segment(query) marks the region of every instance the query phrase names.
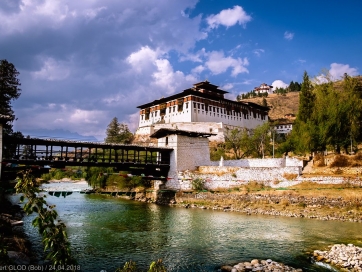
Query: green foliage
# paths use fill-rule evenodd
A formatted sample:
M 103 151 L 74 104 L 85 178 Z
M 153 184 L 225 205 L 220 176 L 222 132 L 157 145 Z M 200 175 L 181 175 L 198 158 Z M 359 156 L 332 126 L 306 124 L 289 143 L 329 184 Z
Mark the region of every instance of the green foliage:
M 106 185 L 108 187 L 116 187 L 117 189 L 121 189 L 128 188 L 129 186 L 127 178 L 123 176 L 115 175 L 110 175 L 107 180 Z
M 357 80 L 346 75 L 343 80 L 337 84 L 329 80 L 329 75 L 325 76 L 321 83 L 313 86 L 305 72 L 303 82 L 301 87 L 299 111 L 295 122 L 293 126 L 290 142 L 291 149 L 297 153 L 301 153 L 325 150 L 329 146 L 335 148 L 336 153 L 340 153 L 342 147 L 348 152 L 351 144 L 356 146 L 358 141 L 361 141 L 361 133 L 362 103 L 361 94 Z
M 277 87 L 275 91 L 276 94 L 281 95 L 286 95 L 287 91 L 287 89 L 285 88 L 278 87 L 280 88 Z
M 313 90 L 313 86 L 306 71 L 305 70 L 303 77 L 303 81 L 301 85 L 301 90 L 299 96 L 300 97 L 299 104 L 298 117 L 300 121 L 305 122 L 310 119 L 314 108 L 315 93 L 314 95 Z
M 137 267 L 135 262 L 131 260 L 131 261 L 125 263 L 124 267 L 123 268 L 119 268 L 115 271 L 118 272 L 135 272 L 137 271 Z
M 73 180 L 76 180 L 82 178 L 84 174 L 84 170 L 82 171 L 80 167 L 69 167 L 65 169 L 50 169 L 49 173 L 42 174 L 41 178 L 46 181 L 53 180 L 60 180 L 64 178 L 69 178 Z
M 295 82 L 291 81 L 287 89 L 288 92 L 299 92 L 301 89 L 301 85 L 297 82 Z
M 20 172 L 20 177 L 15 187 L 18 194 L 23 194 L 20 199 L 21 203 L 26 199 L 28 200 L 24 205 L 24 212 L 28 214 L 36 213 L 38 214 L 32 222 L 33 226 L 38 228 L 38 230 L 42 237 L 42 242 L 44 246 L 44 249 L 47 253 L 46 258 L 54 265 L 58 266 L 76 264 L 76 260 L 71 255 L 70 244 L 67 236 L 65 224 L 61 220 L 57 219 L 58 214 L 54 209 L 55 205 L 49 205 L 46 203 L 45 196 L 41 196 L 34 177 L 30 173 L 30 171 Z
M 222 157 L 225 159 L 231 159 L 226 153 L 225 147 L 225 143 L 224 142 L 220 142 L 215 145 L 216 146 L 211 146 L 210 149 L 210 160 L 213 161 L 219 161 L 221 158 Z
M 127 125 L 122 123 L 119 123 L 117 118 L 115 116 L 110 123 L 107 128 L 106 134 L 105 143 L 122 144 L 127 144 L 131 143 L 134 137 L 132 133 L 130 131 Z
M 167 272 L 167 271 L 163 264 L 162 259 L 158 259 L 157 261 L 153 261 L 150 265 L 148 272 Z M 126 264 L 122 267 L 124 268 L 119 268 L 114 272 L 138 272 L 137 267 L 135 262 L 131 260 L 131 261 L 124 263 Z
M 89 186 L 90 186 L 94 188 L 103 188 L 106 186 L 108 175 L 104 175 L 105 173 L 108 174 L 113 172 L 114 171 L 113 168 L 109 167 L 110 168 L 100 167 L 88 167 L 86 171 L 86 179 L 88 182 Z
M 7 248 L 5 245 L 4 238 L 0 233 L 0 265 L 11 264 L 11 261 L 8 255 Z
M 238 129 L 236 128 L 231 130 L 227 128 L 225 135 L 225 148 L 228 150 L 232 150 L 235 159 L 240 159 L 249 156 L 252 152 L 252 146 L 250 140 L 249 132 L 245 129 Z
M 162 262 L 162 259 L 158 259 L 157 261 L 152 262 L 148 271 L 149 272 L 167 272 L 167 271 Z
M 195 190 L 200 191 L 205 189 L 205 181 L 202 179 L 198 178 L 191 180 L 192 189 Z
M 6 60 L 0 60 L 0 114 L 9 116 L 13 121 L 15 118 L 14 113 L 11 106 L 11 101 L 17 99 L 21 93 L 21 89 L 18 87 L 21 85 L 18 78 L 19 73 L 16 69 L 14 65 Z
M 227 129 L 225 136 L 225 148 L 231 150 L 234 154 L 235 159 L 239 159 L 251 156 L 256 157 L 263 157 L 267 154 L 271 154 L 270 133 L 270 126 L 268 122 L 267 122 L 262 125 L 256 127 L 253 131 L 249 131 L 244 129 L 238 129 L 236 128 L 231 130 Z
M 256 93 L 255 90 L 253 90 L 251 91 L 246 93 L 240 94 L 242 95 L 237 95 L 236 100 L 238 101 L 242 101 L 240 100 L 246 99 L 258 97 L 268 97 L 268 93 Z

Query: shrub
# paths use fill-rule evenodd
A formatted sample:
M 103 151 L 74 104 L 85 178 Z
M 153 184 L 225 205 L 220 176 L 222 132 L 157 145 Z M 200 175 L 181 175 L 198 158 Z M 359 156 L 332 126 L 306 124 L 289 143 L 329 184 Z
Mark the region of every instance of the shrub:
M 346 167 L 350 165 L 349 161 L 347 157 L 348 156 L 341 155 L 337 155 L 334 157 L 334 161 L 331 163 L 330 167 Z
M 205 181 L 199 178 L 195 178 L 197 179 L 193 179 L 191 182 L 193 191 L 194 190 L 196 190 L 200 191 L 205 189 Z
M 123 189 L 128 187 L 127 178 L 126 178 L 122 176 L 114 175 L 110 175 L 107 180 L 106 185 L 109 186 L 116 187 L 118 189 Z
M 319 153 L 315 155 L 314 158 L 314 166 L 319 167 L 324 167 L 325 165 L 325 159 L 323 154 L 319 154 Z

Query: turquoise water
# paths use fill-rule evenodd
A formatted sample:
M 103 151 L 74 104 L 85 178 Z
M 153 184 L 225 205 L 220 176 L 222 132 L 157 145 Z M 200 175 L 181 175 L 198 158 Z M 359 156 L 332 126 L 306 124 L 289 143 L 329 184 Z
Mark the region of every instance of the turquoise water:
M 112 271 L 121 266 L 127 261 L 132 260 L 136 261 L 138 266 L 144 270 L 154 260 L 162 258 L 169 271 L 216 271 L 221 265 L 230 264 L 253 259 L 269 259 L 282 262 L 305 271 L 329 271 L 324 268 L 314 264 L 310 260 L 310 252 L 316 249 L 322 249 L 329 245 L 336 243 L 352 243 L 362 246 L 362 225 L 357 223 L 263 216 L 248 216 L 236 213 L 195 209 L 189 209 L 161 206 L 131 201 L 100 195 L 86 195 L 75 192 L 65 198 L 52 196 L 47 197 L 48 203 L 55 204 L 60 217 L 67 224 L 67 229 L 73 252 L 82 268 L 82 271 Z M 30 225 L 31 217 L 25 219 L 25 230 L 35 244 L 40 242 L 36 231 Z M 36 246 L 35 249 L 41 256 L 42 252 L 41 246 Z

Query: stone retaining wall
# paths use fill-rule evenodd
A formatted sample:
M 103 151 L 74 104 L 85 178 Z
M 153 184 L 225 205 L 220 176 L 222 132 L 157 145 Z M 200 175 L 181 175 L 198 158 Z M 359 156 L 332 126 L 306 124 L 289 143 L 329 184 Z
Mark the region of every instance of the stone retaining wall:
M 281 168 L 273 167 L 264 167 L 266 168 L 258 167 L 231 167 L 209 166 L 202 166 L 196 171 L 186 171 L 178 173 L 178 178 L 181 190 L 188 190 L 192 189 L 192 181 L 196 179 L 200 179 L 204 181 L 204 185 L 205 189 L 213 190 L 216 189 L 226 189 L 239 187 L 252 181 L 258 182 L 268 186 L 273 186 L 283 182 L 288 181 L 285 175 L 290 175 L 295 178 L 301 174 L 301 167 L 285 167 Z

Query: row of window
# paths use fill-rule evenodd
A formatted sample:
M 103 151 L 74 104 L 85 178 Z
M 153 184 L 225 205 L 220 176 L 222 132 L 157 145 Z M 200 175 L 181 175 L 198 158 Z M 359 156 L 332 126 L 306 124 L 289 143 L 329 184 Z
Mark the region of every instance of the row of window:
M 280 125 L 276 126 L 276 129 L 290 128 L 292 128 L 292 125 Z
M 242 117 L 242 113 L 233 111 L 235 112 L 228 111 L 224 108 L 221 108 L 213 106 L 208 106 L 210 112 L 214 112 L 223 114 L 227 115 L 226 114 L 235 116 Z M 196 109 L 207 110 L 206 108 L 207 106 L 203 104 L 194 102 L 193 105 L 195 110 Z M 263 120 L 265 120 L 265 116 L 261 114 L 255 114 L 254 112 L 254 118 L 260 118 Z M 168 113 L 175 112 L 176 112 L 176 106 L 172 106 L 168 108 Z M 156 111 L 151 113 L 151 117 L 157 117 L 158 111 Z M 185 102 L 185 109 L 188 109 L 189 103 L 188 101 L 186 104 Z M 182 111 L 182 106 L 178 106 L 178 111 Z M 166 109 L 162 110 L 161 109 L 161 114 L 164 113 L 166 113 Z

